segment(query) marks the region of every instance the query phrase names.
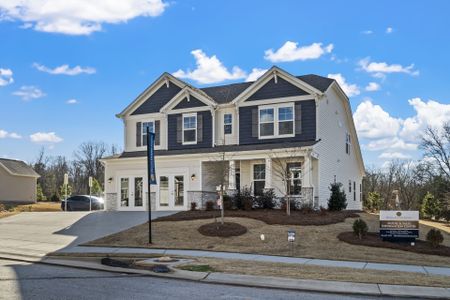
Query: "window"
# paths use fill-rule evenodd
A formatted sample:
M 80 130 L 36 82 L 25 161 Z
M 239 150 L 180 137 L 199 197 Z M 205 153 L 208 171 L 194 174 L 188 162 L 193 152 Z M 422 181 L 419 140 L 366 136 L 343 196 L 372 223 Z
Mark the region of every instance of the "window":
M 142 131 L 141 138 L 142 136 L 142 141 L 141 145 L 143 146 L 147 146 L 147 128 L 149 128 L 149 131 L 153 133 L 154 133 L 154 122 L 152 121 L 150 122 L 143 122 L 142 125 Z
M 183 144 L 195 144 L 197 141 L 197 116 L 194 112 L 194 114 L 184 114 L 183 117 Z
M 346 133 L 346 154 L 349 154 L 350 156 L 351 142 L 351 137 L 349 133 Z
M 289 181 L 289 194 L 292 195 L 300 195 L 301 193 L 302 179 L 302 174 L 301 163 L 288 163 L 287 168 L 288 166 L 289 177 L 288 175 Z
M 254 195 L 257 196 L 261 196 L 263 192 L 265 184 L 265 164 L 256 164 L 254 165 L 253 166 L 253 183 Z
M 356 201 L 356 182 L 353 182 L 353 197 L 354 199 L 352 200 Z
M 232 114 L 224 114 L 224 134 L 232 134 Z
M 360 182 L 360 203 L 362 200 L 362 185 Z
M 352 190 L 352 184 L 350 179 L 349 181 L 349 187 L 348 185 L 349 190 L 348 190 L 350 194 Z
M 294 103 L 290 104 L 283 104 L 275 106 L 263 106 L 259 108 L 259 138 L 274 138 L 294 136 Z

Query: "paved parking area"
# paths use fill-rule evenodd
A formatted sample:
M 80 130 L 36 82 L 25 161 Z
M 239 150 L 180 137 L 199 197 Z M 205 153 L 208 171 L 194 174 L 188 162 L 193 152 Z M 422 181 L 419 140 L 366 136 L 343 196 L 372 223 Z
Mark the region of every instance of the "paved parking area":
M 0 219 L 0 254 L 4 253 L 35 256 L 43 256 L 48 253 L 62 249 L 72 247 L 91 240 L 107 235 L 118 232 L 136 225 L 146 222 L 148 217 L 147 212 L 117 212 L 97 211 L 95 212 L 25 212 L 9 217 Z M 152 212 L 152 218 L 168 215 L 173 212 Z

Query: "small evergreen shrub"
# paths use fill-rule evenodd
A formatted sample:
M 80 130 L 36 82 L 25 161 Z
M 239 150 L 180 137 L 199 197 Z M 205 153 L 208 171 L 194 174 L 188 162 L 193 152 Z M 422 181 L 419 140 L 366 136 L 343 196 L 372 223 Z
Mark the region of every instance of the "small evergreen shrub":
M 299 205 L 299 210 L 304 213 L 312 213 L 314 211 L 312 203 L 308 202 L 307 203 L 303 203 Z
M 253 197 L 251 189 L 247 187 L 245 187 L 241 190 L 240 194 L 242 202 L 243 208 L 245 210 L 251 210 L 253 207 L 254 197 Z
M 233 207 L 239 210 L 243 210 L 244 208 L 244 204 L 243 198 L 241 192 L 241 190 L 237 190 L 237 191 L 233 197 L 232 196 L 232 201 Z
M 347 202 L 346 195 L 343 189 L 341 189 L 343 184 L 339 183 L 332 183 L 329 189 L 331 193 L 328 202 L 328 210 L 333 211 L 340 211 L 346 208 L 347 206 Z
M 205 206 L 205 210 L 208 211 L 210 211 L 214 210 L 214 202 L 212 201 L 207 201 Z
M 360 219 L 356 219 L 358 220 L 355 220 L 352 227 L 353 227 L 353 231 L 356 236 L 361 240 L 366 234 L 368 232 L 368 228 L 367 224 L 364 220 Z
M 442 209 L 440 206 L 439 200 L 434 197 L 430 192 L 427 192 L 427 193 L 424 197 L 421 208 L 422 214 L 424 217 L 429 218 L 438 218 L 441 213 Z
M 426 239 L 432 246 L 436 248 L 443 242 L 444 238 L 440 230 L 434 229 L 435 228 L 431 229 L 430 230 L 427 234 Z
M 319 209 L 320 211 L 320 215 L 326 215 L 328 211 L 327 209 L 322 206 L 321 205 Z
M 367 209 L 373 211 L 379 211 L 381 208 L 381 204 L 382 200 L 380 194 L 377 192 L 369 192 L 367 201 L 366 206 Z
M 224 195 L 223 196 L 223 200 L 224 210 L 231 210 L 233 208 L 233 204 L 232 197 L 226 194 Z
M 193 211 L 195 211 L 197 208 L 197 203 L 195 202 L 191 202 L 191 206 L 190 210 Z
M 290 207 L 290 211 L 294 211 L 298 209 L 297 203 L 294 198 L 291 198 L 289 202 Z M 281 204 L 280 209 L 284 211 L 288 210 L 287 209 L 287 202 L 288 202 L 286 198 L 283 198 L 280 202 Z
M 266 209 L 273 209 L 275 206 L 275 200 L 276 196 L 274 190 L 272 189 L 266 189 L 268 190 L 264 190 L 262 195 L 254 198 L 255 202 L 255 206 L 259 208 Z
M 50 201 L 55 202 L 59 202 L 60 200 L 60 196 L 56 194 L 53 194 L 50 199 Z

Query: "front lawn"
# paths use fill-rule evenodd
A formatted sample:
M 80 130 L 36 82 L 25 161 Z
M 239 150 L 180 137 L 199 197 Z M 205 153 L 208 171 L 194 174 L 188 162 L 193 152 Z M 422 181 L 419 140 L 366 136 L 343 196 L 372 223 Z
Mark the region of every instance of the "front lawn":
M 148 245 L 148 224 L 143 224 L 115 234 L 88 243 L 88 245 L 97 246 L 151 247 L 156 248 L 192 249 L 249 253 L 329 259 L 411 264 L 420 264 L 438 266 L 450 266 L 450 258 L 434 255 L 421 254 L 392 249 L 379 248 L 357 245 L 352 245 L 341 241 L 336 237 L 342 232 L 352 231 L 353 218 L 348 218 L 343 222 L 334 224 L 317 226 L 287 225 L 271 225 L 253 218 L 231 217 L 229 212 L 226 212 L 226 222 L 238 223 L 247 228 L 248 232 L 242 235 L 223 238 L 204 236 L 198 232 L 198 227 L 212 222 L 212 219 L 201 219 L 185 221 L 171 221 L 170 217 L 152 223 L 154 244 Z M 379 222 L 377 216 L 364 213 L 358 213 L 368 224 L 370 231 L 377 231 Z M 296 240 L 293 248 L 287 241 L 287 233 L 288 229 L 296 230 Z M 421 224 L 420 228 L 423 240 L 430 227 Z M 450 234 L 444 233 L 444 245 L 450 246 Z M 265 240 L 261 239 L 260 234 L 264 234 Z M 280 211 L 273 210 L 276 215 Z M 299 219 L 304 215 L 298 215 Z M 243 214 L 247 212 L 238 212 Z
M 20 205 L 14 204 L 0 204 L 0 218 L 8 217 L 9 216 L 14 215 L 21 212 L 48 212 L 61 211 L 61 206 L 60 202 L 36 202 L 38 203 Z

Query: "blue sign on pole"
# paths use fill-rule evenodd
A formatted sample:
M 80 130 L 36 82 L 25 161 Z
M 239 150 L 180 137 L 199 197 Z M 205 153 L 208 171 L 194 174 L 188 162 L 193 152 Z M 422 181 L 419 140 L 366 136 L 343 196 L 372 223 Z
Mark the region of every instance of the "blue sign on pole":
M 148 159 L 148 171 L 149 185 L 153 184 L 153 186 L 157 184 L 156 180 L 155 165 L 154 152 L 154 148 L 155 134 L 151 132 L 148 131 L 147 135 Z

